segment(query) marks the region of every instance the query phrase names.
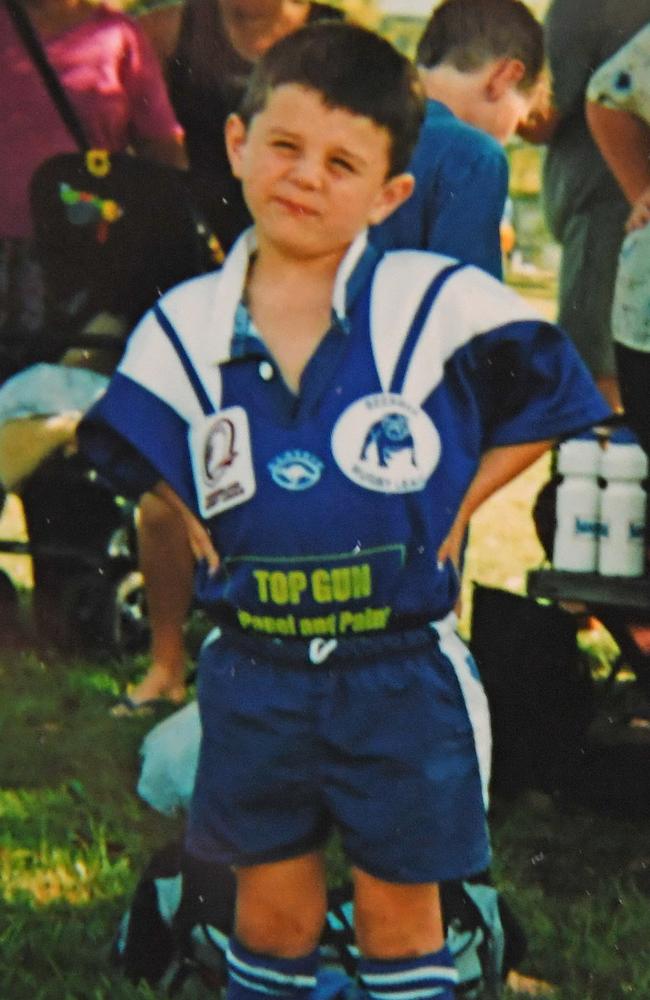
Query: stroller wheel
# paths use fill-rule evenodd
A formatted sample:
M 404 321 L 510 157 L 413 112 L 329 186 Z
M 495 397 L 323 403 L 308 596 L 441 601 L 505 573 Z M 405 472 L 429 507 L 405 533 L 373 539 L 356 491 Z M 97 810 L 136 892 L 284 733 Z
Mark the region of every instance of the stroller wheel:
M 144 584 L 140 573 L 132 571 L 115 580 L 107 579 L 103 574 L 85 571 L 75 574 L 64 581 L 59 599 L 59 609 L 60 617 L 57 644 L 69 649 L 83 650 L 95 653 L 122 654 L 134 653 L 146 648 L 149 640 L 149 627 L 144 596 Z
M 147 648 L 150 638 L 150 630 L 143 577 L 139 571 L 132 571 L 125 574 L 114 586 L 114 636 L 115 646 L 120 652 L 131 653 L 140 652 Z

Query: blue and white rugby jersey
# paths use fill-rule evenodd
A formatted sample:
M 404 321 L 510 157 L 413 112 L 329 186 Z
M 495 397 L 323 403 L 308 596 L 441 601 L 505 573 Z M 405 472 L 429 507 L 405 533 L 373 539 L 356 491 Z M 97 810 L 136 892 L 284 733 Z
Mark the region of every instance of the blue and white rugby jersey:
M 205 519 L 221 557 L 221 571 L 212 579 L 199 573 L 200 598 L 212 606 L 217 620 L 231 620 L 250 633 L 302 637 L 371 634 L 443 618 L 455 603 L 459 584 L 452 564 L 438 565 L 437 555 L 485 449 L 562 436 L 605 418 L 609 411 L 567 338 L 555 327 L 541 321 L 520 298 L 485 273 L 433 254 L 405 250 L 385 255 L 346 308 L 345 289 L 359 279 L 365 236 L 354 243 L 340 267 L 332 302 L 337 321 L 304 371 L 299 398 L 290 394 L 264 348 L 233 357 L 233 328 L 254 241 L 251 232 L 240 238 L 221 272 L 192 280 L 171 291 L 140 324 L 107 393 L 86 419 L 81 441 L 92 460 L 120 479 L 112 441 L 115 432 L 139 454 L 141 467 L 131 485 L 142 488 L 161 476 Z

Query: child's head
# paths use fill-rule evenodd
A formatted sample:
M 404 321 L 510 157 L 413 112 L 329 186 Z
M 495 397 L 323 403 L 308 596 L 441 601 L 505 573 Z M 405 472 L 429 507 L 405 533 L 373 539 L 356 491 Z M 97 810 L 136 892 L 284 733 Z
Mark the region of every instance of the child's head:
M 479 80 L 482 84 L 484 101 L 477 101 L 474 93 L 465 113 L 458 115 L 504 142 L 512 134 L 520 118 L 525 116 L 535 97 L 535 89 L 541 75 L 544 59 L 543 29 L 527 6 L 519 0 L 445 0 L 432 13 L 418 44 L 416 60 L 425 80 L 427 71 L 443 70 L 456 74 L 456 79 L 468 87 Z
M 242 181 L 244 194 L 257 228 L 259 247 L 272 244 L 304 262 L 315 257 L 339 259 L 362 228 L 382 222 L 413 190 L 413 177 L 405 172 L 423 117 L 423 103 L 416 71 L 388 42 L 361 27 L 335 22 L 325 22 L 305 27 L 276 43 L 257 63 L 238 114 L 229 116 L 226 126 L 226 141 L 233 173 Z
M 317 92 L 326 106 L 341 109 L 355 115 L 366 117 L 388 132 L 390 144 L 389 176 L 403 172 L 406 168 L 422 122 L 422 103 L 417 75 L 409 62 L 389 43 L 374 33 L 355 25 L 338 22 L 320 22 L 306 27 L 277 42 L 256 64 L 238 113 L 246 125 L 265 107 L 270 93 L 282 85 L 293 84 Z

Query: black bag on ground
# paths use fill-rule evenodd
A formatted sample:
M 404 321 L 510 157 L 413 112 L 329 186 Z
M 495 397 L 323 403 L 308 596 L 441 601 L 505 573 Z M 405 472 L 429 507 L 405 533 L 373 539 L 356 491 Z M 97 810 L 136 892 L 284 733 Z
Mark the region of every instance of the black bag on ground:
M 475 584 L 474 588 L 470 646 L 479 668 L 490 706 L 493 740 L 492 791 L 507 797 L 515 796 L 526 789 L 538 789 L 551 794 L 568 789 L 574 780 L 592 711 L 592 684 L 578 653 L 576 623 L 573 616 L 554 605 L 543 605 L 530 598 Z
M 235 877 L 227 865 L 203 863 L 185 856 L 179 843 L 172 843 L 155 854 L 136 888 L 131 905 L 122 918 L 112 948 L 112 960 L 134 984 L 142 980 L 172 996 L 190 975 L 199 975 L 210 988 L 217 990 L 226 983 L 225 949 L 233 927 L 235 903 Z M 448 943 L 459 972 L 458 996 L 464 1000 L 498 998 L 507 972 L 521 962 L 526 950 L 526 937 L 514 916 L 490 881 L 478 878 L 468 882 L 455 881 L 441 884 L 441 898 Z M 341 974 L 333 979 L 347 995 L 354 981 L 356 965 L 350 885 L 329 891 L 327 921 L 321 942 L 322 965 Z M 315 990 L 315 1000 L 331 1000 L 331 980 Z

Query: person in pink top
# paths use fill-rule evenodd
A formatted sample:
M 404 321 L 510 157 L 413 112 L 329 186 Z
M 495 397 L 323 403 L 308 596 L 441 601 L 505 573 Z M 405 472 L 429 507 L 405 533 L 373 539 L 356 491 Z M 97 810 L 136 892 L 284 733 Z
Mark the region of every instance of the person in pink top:
M 159 64 L 145 35 L 134 20 L 103 5 L 98 6 L 83 0 L 23 0 L 27 13 L 92 145 L 115 152 L 130 148 L 137 154 L 184 169 L 187 165 L 182 131 L 169 101 Z M 36 335 L 43 320 L 39 272 L 30 247 L 31 230 L 28 193 L 31 176 L 42 161 L 58 153 L 77 150 L 76 142 L 67 130 L 40 75 L 17 31 L 4 1 L 0 5 L 0 91 L 3 96 L 3 113 L 0 117 L 0 345 L 6 340 L 20 343 L 22 333 L 27 341 Z

